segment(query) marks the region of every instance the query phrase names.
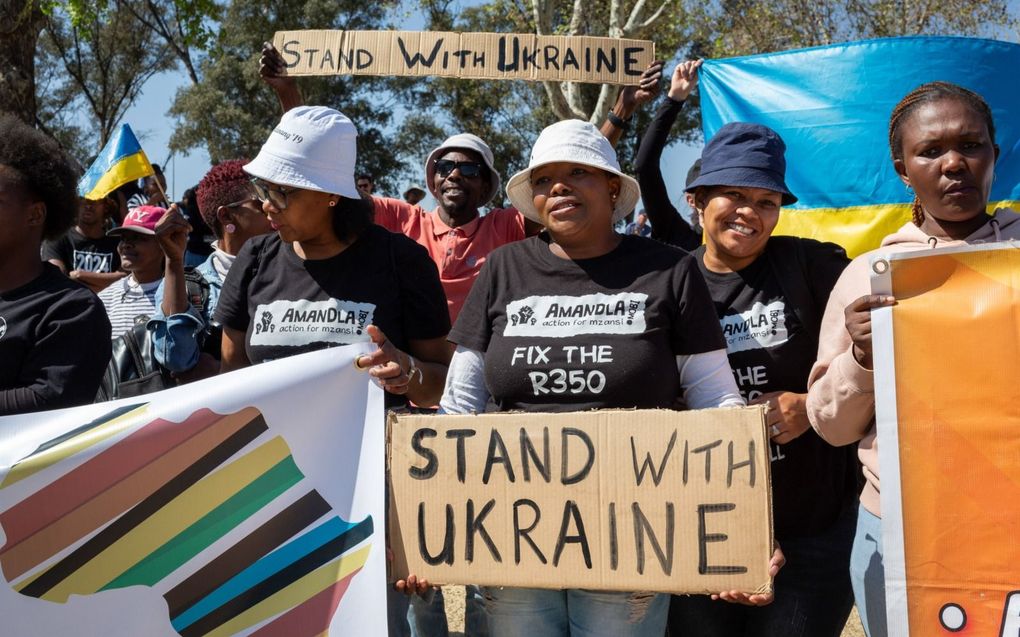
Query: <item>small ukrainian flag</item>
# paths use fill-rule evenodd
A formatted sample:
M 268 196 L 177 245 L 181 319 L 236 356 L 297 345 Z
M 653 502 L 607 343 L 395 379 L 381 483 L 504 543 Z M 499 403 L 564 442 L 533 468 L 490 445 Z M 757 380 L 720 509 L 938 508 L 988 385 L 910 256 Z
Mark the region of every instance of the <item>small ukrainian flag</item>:
M 114 190 L 124 184 L 142 177 L 153 175 L 154 171 L 146 155 L 129 125 L 125 123 L 109 140 L 96 159 L 80 180 L 78 186 L 78 194 L 86 199 L 97 200 L 102 199 Z

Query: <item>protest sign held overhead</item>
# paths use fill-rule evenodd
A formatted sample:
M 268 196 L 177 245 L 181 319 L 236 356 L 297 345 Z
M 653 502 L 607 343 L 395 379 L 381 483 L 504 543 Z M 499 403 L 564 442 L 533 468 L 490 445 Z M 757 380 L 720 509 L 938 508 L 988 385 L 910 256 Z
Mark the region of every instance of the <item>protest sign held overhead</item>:
M 390 419 L 390 539 L 395 561 L 392 575 L 398 578 L 414 573 L 436 583 L 470 583 L 484 585 L 703 593 L 737 589 L 750 592 L 772 590 L 768 570 L 772 553 L 771 508 L 768 449 L 762 408 L 675 411 L 662 410 L 602 411 L 561 414 L 501 414 L 433 417 L 401 416 Z
M 1020 249 L 1011 243 L 896 254 L 872 259 L 874 294 L 894 294 L 897 305 L 873 311 L 876 417 L 882 475 L 881 506 L 889 635 L 929 635 L 953 633 L 1007 637 L 1020 633 L 1020 451 L 1020 418 L 1016 406 L 1016 379 L 1020 372 L 1020 324 L 1018 320 Z
M 388 31 L 356 31 L 306 30 L 276 32 L 273 42 L 282 55 L 288 75 L 333 75 L 340 74 L 402 76 L 436 76 L 474 79 L 545 80 L 621 84 L 637 84 L 642 73 L 654 59 L 654 44 L 649 41 L 587 36 L 544 36 L 528 34 Z
M 184 387 L 136 398 L 60 411 L 3 418 L 0 451 L 0 524 L 4 542 L 0 549 L 0 609 L 5 621 L 4 633 L 26 637 L 64 634 L 113 636 L 234 635 L 310 637 L 328 634 L 386 634 L 383 523 L 382 393 L 352 367 L 353 356 L 369 348 L 352 346 L 271 362 Z

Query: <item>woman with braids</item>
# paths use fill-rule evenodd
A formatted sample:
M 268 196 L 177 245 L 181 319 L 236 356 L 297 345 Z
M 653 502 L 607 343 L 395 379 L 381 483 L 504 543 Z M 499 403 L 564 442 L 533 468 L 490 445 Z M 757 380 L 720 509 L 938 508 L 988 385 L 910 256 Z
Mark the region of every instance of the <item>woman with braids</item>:
M 261 362 L 339 345 L 372 341 L 379 348 L 357 361 L 387 392 L 387 406 L 398 406 L 408 399 L 420 406 L 436 405 L 443 388 L 450 351 L 445 339 L 450 325 L 445 298 L 436 267 L 425 250 L 410 239 L 371 224 L 371 204 L 362 200 L 354 181 L 357 130 L 348 118 L 336 110 L 318 106 L 302 106 L 287 111 L 254 160 L 243 166 L 274 232 L 247 240 L 226 276 L 214 316 L 223 327 L 221 372 Z
M 781 207 L 797 201 L 785 183 L 785 143 L 775 131 L 758 124 L 735 122 L 724 125 L 703 148 L 700 175 L 687 183 L 687 197 L 705 231 L 705 244 L 689 247 L 707 285 L 715 317 L 723 331 L 729 368 L 743 397 L 753 404 L 768 404 L 769 448 L 775 535 L 787 557 L 787 565 L 775 578 L 775 602 L 762 608 L 721 604 L 703 596 L 673 596 L 670 607 L 670 634 L 686 637 L 839 637 L 854 603 L 848 573 L 856 517 L 857 467 L 854 447 L 831 447 L 812 430 L 804 409 L 808 376 L 817 352 L 819 328 L 830 291 L 849 261 L 841 247 L 804 238 L 771 235 L 782 214 Z M 644 201 L 662 240 L 688 246 L 692 231 L 669 202 L 659 160 L 677 114 L 696 83 L 700 61 L 686 61 L 674 70 L 668 95 L 642 138 L 636 167 Z
M 41 241 L 60 237 L 71 225 L 77 206 L 76 173 L 56 142 L 11 115 L 0 115 L 0 416 L 68 407 L 92 402 L 111 354 L 110 325 L 101 301 L 84 286 L 64 276 L 55 265 L 40 260 Z
M 1020 238 L 1020 215 L 1005 209 L 985 212 L 999 152 L 991 110 L 982 97 L 962 87 L 946 82 L 931 82 L 912 91 L 894 108 L 889 125 L 889 140 L 894 168 L 905 185 L 914 191 L 913 220 L 883 240 L 881 249 L 854 258 L 833 289 L 823 319 L 817 360 L 810 375 L 807 405 L 808 418 L 820 436 L 835 446 L 857 442 L 865 480 L 851 562 L 851 577 L 857 606 L 868 637 L 886 636 L 877 438 L 875 428 L 875 404 L 870 310 L 895 303 L 892 297 L 869 294 L 869 262 L 873 255 Z

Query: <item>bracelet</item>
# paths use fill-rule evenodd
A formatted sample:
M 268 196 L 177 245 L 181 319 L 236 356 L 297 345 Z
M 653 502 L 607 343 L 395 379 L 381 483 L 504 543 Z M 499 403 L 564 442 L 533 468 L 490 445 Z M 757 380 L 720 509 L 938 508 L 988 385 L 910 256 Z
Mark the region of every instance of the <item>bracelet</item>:
M 606 118 L 612 125 L 618 128 L 622 129 L 626 127 L 628 123 L 630 118 L 626 120 L 622 119 L 610 110 L 607 114 Z
M 410 381 L 413 380 L 415 374 L 417 374 L 419 385 L 423 384 L 423 371 L 418 367 L 414 358 L 408 353 L 409 367 L 406 373 Z

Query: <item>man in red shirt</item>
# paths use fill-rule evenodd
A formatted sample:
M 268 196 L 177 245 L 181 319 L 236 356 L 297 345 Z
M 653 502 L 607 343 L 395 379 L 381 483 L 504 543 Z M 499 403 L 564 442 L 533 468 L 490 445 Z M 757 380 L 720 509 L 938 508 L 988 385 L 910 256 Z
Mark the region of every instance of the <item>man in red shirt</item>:
M 494 167 L 492 150 L 479 138 L 467 132 L 449 138 L 431 153 L 426 161 L 426 184 L 438 205 L 432 213 L 399 199 L 373 197 L 375 208 L 375 222 L 391 231 L 405 234 L 426 248 L 439 269 L 441 282 L 447 297 L 451 321 L 455 321 L 475 279 L 490 252 L 501 245 L 522 239 L 527 235 L 538 231 L 541 227 L 527 221 L 515 208 L 492 209 L 482 217 L 478 211 L 501 190 L 500 176 Z

